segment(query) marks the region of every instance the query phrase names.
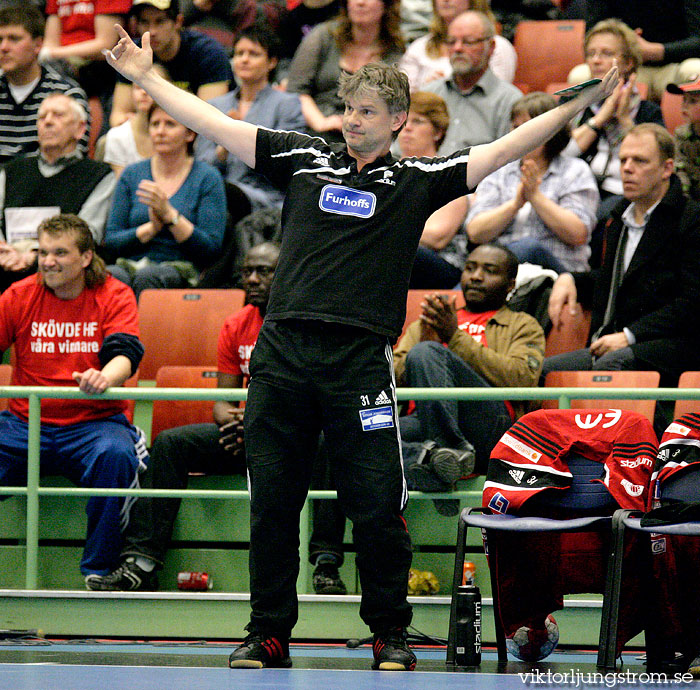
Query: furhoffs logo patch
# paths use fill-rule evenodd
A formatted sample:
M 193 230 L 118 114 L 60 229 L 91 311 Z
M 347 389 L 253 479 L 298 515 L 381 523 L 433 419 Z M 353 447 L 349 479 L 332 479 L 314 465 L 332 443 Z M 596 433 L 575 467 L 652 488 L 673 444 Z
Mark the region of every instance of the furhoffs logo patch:
M 323 210 L 332 213 L 368 218 L 374 214 L 376 203 L 376 196 L 370 192 L 364 192 L 337 185 L 325 185 L 322 190 L 319 201 L 319 207 Z

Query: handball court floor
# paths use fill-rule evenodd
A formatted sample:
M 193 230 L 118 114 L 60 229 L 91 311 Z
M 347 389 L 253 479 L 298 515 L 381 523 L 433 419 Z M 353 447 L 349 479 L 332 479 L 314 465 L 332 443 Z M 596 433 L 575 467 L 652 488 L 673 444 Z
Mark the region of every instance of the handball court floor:
M 445 647 L 413 645 L 419 661 L 414 673 L 371 671 L 371 650 L 368 645 L 352 650 L 341 644 L 293 644 L 290 651 L 295 666 L 291 669 L 232 670 L 227 667 L 228 656 L 236 643 L 208 642 L 155 642 L 27 639 L 0 642 L 0 690 L 385 690 L 520 690 L 525 687 L 576 688 L 643 688 L 663 686 L 649 680 L 639 652 L 625 653 L 617 677 L 596 675 L 595 652 L 557 650 L 545 660 L 535 665 L 514 661 L 499 666 L 494 649 L 486 649 L 478 672 L 445 671 Z M 663 687 L 700 686 L 692 681 L 670 677 Z

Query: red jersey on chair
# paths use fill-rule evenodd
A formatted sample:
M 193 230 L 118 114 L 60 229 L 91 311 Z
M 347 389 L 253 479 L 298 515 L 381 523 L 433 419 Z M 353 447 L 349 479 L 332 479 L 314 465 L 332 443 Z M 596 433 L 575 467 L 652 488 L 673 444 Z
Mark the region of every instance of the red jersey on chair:
M 638 413 L 621 410 L 541 410 L 525 415 L 506 432 L 492 452 L 481 504 L 495 512 L 546 517 L 573 518 L 587 515 L 589 488 L 604 496 L 604 504 L 596 514 L 612 514 L 617 507 L 643 510 L 646 506 L 652 471 L 658 449 L 656 437 L 649 421 Z M 599 532 L 567 533 L 558 532 L 510 533 L 492 531 L 489 536 L 488 551 L 500 599 L 501 620 L 507 637 L 523 625 L 541 628 L 548 613 L 563 608 L 563 594 L 603 592 L 608 536 Z M 643 628 L 634 587 L 624 588 L 618 638 L 620 647 Z M 589 467 L 585 479 L 576 485 L 581 500 L 563 509 L 560 504 L 564 492 L 571 492 L 576 479 L 572 455 L 584 458 Z M 625 557 L 637 559 L 640 547 L 632 542 Z M 594 463 L 600 463 L 600 472 L 596 471 Z

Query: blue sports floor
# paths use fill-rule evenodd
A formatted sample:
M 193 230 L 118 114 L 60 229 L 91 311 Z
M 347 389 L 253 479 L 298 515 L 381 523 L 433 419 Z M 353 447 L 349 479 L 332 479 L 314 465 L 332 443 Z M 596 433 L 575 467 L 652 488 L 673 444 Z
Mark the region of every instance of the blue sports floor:
M 413 673 L 371 671 L 371 648 L 348 649 L 342 645 L 292 645 L 293 669 L 232 670 L 227 667 L 228 655 L 235 645 L 219 643 L 158 643 L 26 640 L 0 643 L 0 690 L 369 690 L 521 690 L 525 687 L 572 688 L 600 688 L 699 687 L 688 676 L 668 677 L 664 683 L 648 677 L 640 657 L 632 653 L 623 655 L 624 666 L 616 674 L 596 675 L 595 652 L 557 651 L 537 666 L 513 661 L 499 667 L 494 649 L 485 651 L 479 672 L 446 672 L 444 648 L 415 646 L 419 664 Z

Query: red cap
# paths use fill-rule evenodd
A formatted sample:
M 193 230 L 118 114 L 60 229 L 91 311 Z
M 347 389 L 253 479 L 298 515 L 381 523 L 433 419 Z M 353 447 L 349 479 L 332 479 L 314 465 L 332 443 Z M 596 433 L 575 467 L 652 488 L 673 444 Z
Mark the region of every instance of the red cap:
M 667 91 L 674 94 L 678 94 L 700 92 L 700 74 L 691 82 L 682 84 L 675 84 L 671 83 L 666 86 Z

